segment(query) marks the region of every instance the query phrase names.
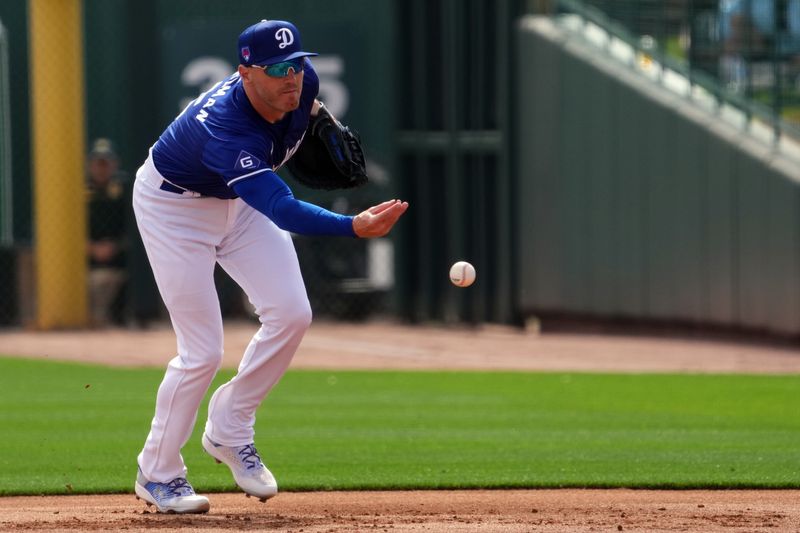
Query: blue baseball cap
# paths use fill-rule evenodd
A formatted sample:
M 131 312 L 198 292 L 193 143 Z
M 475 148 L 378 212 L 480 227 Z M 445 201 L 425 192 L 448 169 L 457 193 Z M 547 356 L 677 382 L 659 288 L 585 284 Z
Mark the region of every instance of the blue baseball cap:
M 243 30 L 238 39 L 239 62 L 244 66 L 261 66 L 273 64 L 301 57 L 319 55 L 315 53 L 302 51 L 300 35 L 296 27 L 291 22 L 276 20 L 263 20 Z

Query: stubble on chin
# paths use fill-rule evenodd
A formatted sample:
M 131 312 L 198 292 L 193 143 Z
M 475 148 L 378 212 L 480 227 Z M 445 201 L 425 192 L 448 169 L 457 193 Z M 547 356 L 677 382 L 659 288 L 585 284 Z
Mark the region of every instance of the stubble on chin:
M 299 92 L 297 93 L 292 93 L 285 95 L 286 97 L 285 102 L 287 107 L 287 111 L 292 111 L 296 110 L 299 106 L 300 102 L 300 96 Z

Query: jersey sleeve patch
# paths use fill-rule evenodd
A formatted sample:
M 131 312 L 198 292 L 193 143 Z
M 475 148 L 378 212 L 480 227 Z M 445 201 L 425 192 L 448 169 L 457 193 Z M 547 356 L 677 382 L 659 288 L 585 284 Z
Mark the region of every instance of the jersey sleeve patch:
M 247 171 L 251 171 L 257 169 L 261 165 L 261 161 L 257 158 L 251 154 L 246 151 L 242 150 L 237 157 L 236 163 L 234 168 L 237 170 Z

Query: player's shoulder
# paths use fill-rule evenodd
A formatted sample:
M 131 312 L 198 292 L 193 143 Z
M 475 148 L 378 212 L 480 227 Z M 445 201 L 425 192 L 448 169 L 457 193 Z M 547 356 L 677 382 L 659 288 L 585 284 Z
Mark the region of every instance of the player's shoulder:
M 222 96 L 221 100 L 212 102 L 208 109 L 208 115 L 204 123 L 208 131 L 212 136 L 222 140 L 236 139 L 253 135 L 260 135 L 262 130 L 259 118 L 247 102 L 241 82 L 237 80 L 236 84 Z

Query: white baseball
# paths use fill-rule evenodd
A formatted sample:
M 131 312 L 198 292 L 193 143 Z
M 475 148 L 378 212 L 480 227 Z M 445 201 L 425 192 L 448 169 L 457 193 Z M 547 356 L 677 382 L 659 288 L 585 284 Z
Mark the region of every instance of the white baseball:
M 459 287 L 468 287 L 476 280 L 476 270 L 471 263 L 464 261 L 459 261 L 451 266 L 449 274 L 450 280 L 453 284 Z

